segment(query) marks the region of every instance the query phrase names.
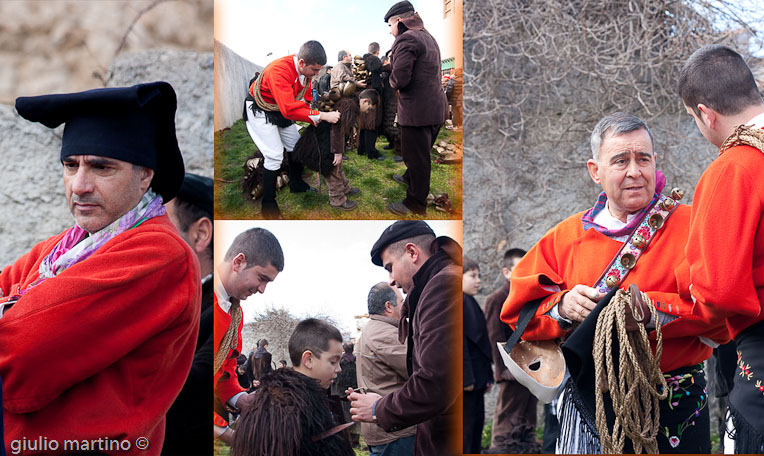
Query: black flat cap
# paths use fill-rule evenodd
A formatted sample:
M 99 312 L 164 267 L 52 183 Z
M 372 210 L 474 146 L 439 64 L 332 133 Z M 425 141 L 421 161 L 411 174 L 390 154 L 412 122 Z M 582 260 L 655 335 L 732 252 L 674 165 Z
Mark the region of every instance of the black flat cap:
M 401 240 L 410 238 L 421 235 L 429 234 L 434 236 L 435 234 L 428 224 L 423 221 L 417 220 L 401 220 L 394 223 L 386 228 L 378 240 L 376 241 L 371 250 L 371 260 L 376 266 L 383 266 L 381 256 L 384 249 L 391 244 Z
M 384 22 L 388 22 L 391 17 L 400 15 L 407 12 L 415 10 L 413 5 L 409 1 L 405 0 L 399 2 L 392 6 L 386 14 L 384 18 Z
M 153 169 L 155 173 L 151 185 L 154 191 L 162 196 L 164 202 L 171 200 L 178 192 L 183 181 L 184 166 L 175 131 L 176 94 L 169 83 L 161 81 L 127 87 L 98 89 L 81 92 L 16 98 L 16 109 L 21 116 L 28 120 L 53 128 L 65 123 L 60 159 L 73 155 L 94 155 L 112 158 Z
M 186 173 L 180 190 L 177 195 L 178 199 L 197 207 L 209 214 L 209 217 L 212 218 L 214 211 L 213 192 L 213 182 L 210 178 L 190 173 Z

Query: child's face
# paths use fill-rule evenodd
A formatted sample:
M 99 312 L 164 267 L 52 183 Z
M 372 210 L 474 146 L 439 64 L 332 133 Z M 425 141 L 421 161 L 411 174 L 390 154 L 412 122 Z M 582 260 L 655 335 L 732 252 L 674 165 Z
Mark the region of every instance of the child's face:
M 342 353 L 342 347 L 340 342 L 336 340 L 329 340 L 329 349 L 318 356 L 313 355 L 306 364 L 309 372 L 308 376 L 319 381 L 321 388 L 328 388 L 341 370 L 340 365 L 340 360 Z
M 371 109 L 371 104 L 369 99 L 363 98 L 365 99 L 360 99 L 360 112 L 364 113 L 369 111 L 370 107 Z
M 463 273 L 463 284 L 462 286 L 463 292 L 471 296 L 473 296 L 477 294 L 479 290 L 481 281 L 479 269 L 473 269 Z

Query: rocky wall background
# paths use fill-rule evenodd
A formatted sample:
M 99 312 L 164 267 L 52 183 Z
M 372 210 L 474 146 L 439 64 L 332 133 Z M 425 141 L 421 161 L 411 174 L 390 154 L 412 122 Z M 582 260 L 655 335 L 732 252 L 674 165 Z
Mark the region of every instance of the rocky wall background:
M 220 42 L 215 41 L 214 46 L 215 76 L 215 117 L 214 130 L 217 131 L 229 127 L 242 118 L 243 105 L 249 85 L 249 81 L 253 78 L 256 72 L 262 71 L 263 67 L 255 64 L 244 58 Z
M 628 111 L 644 119 L 654 134 L 658 168 L 666 175 L 668 189 L 675 186 L 685 189 L 685 203 L 690 203 L 696 182 L 707 165 L 716 155 L 716 150 L 700 134 L 691 117 L 686 114 L 676 91 L 678 73 L 687 57 L 698 47 L 716 42 L 729 44 L 750 57 L 749 63 L 763 82 L 761 60 L 750 56 L 749 50 L 756 41 L 742 23 L 728 20 L 690 0 L 667 3 L 655 0 L 615 0 L 601 4 L 583 1 L 539 0 L 532 5 L 519 0 L 470 0 L 464 6 L 464 196 L 464 232 L 465 254 L 480 263 L 483 280 L 483 297 L 501 285 L 500 264 L 504 251 L 512 247 L 528 249 L 549 229 L 568 216 L 591 207 L 601 189 L 591 181 L 585 165 L 590 157 L 589 134 L 599 119 L 616 111 Z
M 213 175 L 213 110 L 212 0 L 188 0 L 160 1 L 127 2 L 48 1 L 0 2 L 0 14 L 4 19 L 0 25 L 0 130 L 0 153 L 6 164 L 0 168 L 0 205 L 3 209 L 0 221 L 0 268 L 14 261 L 38 242 L 72 225 L 72 218 L 66 206 L 59 161 L 61 128 L 51 130 L 39 124 L 26 121 L 16 114 L 13 104 L 16 96 L 72 92 L 102 87 L 123 86 L 163 79 L 173 84 L 178 97 L 176 128 L 187 171 L 209 176 Z

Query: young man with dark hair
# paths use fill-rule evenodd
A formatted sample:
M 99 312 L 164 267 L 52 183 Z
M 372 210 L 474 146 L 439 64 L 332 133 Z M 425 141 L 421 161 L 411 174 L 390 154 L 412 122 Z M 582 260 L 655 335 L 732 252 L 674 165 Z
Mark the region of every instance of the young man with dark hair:
M 764 379 L 764 265 L 764 133 L 764 104 L 752 73 L 740 54 L 725 46 L 711 45 L 694 51 L 680 73 L 678 90 L 685 108 L 705 138 L 720 149 L 719 157 L 708 166 L 698 182 L 693 200 L 690 232 L 685 252 L 689 266 L 690 292 L 695 303 L 693 313 L 701 316 L 710 324 L 723 320 L 737 346 L 739 374 L 735 376 L 734 385 L 729 396 L 729 406 L 735 430 L 735 453 L 764 453 L 764 397 L 761 392 Z
M 276 237 L 270 232 L 262 228 L 253 228 L 240 233 L 234 240 L 223 260 L 215 270 L 214 283 L 214 345 L 215 431 L 215 436 L 230 444 L 233 433 L 225 418 L 227 409 L 240 410 L 253 398 L 238 384 L 236 370 L 236 359 L 242 351 L 242 334 L 243 321 L 240 303 L 254 293 L 263 293 L 268 283 L 272 282 L 284 267 L 283 251 Z
M 443 236 L 436 238 L 432 229 L 423 221 L 402 220 L 387 227 L 371 249 L 372 262 L 390 272 L 390 285 L 400 287 L 407 295 L 402 307 L 401 332 L 407 342 L 407 370 L 410 376 L 401 388 L 384 396 L 374 393 L 349 392 L 354 420 L 376 423 L 389 433 L 417 424 L 416 454 L 452 454 L 455 449 L 453 440 L 460 430 L 455 426 L 457 401 L 460 395 L 458 376 L 453 374 L 453 354 L 458 352 L 458 328 L 453 317 L 458 311 L 461 301 L 461 247 L 453 239 Z
M 493 383 L 491 368 L 492 354 L 486 326 L 485 316 L 474 296 L 478 293 L 481 283 L 479 266 L 476 262 L 468 258 L 464 258 L 463 263 L 462 288 L 463 310 L 463 450 L 465 454 L 481 453 L 481 442 L 485 411 L 484 396 L 490 389 Z
M 165 205 L 169 217 L 178 230 L 180 235 L 196 254 L 200 265 L 202 294 L 199 332 L 191 370 L 181 392 L 167 413 L 167 425 L 162 453 L 168 455 L 209 455 L 213 449 L 213 442 L 208 436 L 212 421 L 207 404 L 197 398 L 208 395 L 213 383 L 213 332 L 214 296 L 212 275 L 213 269 L 213 182 L 210 178 L 186 172 L 180 191 L 177 196 Z
M 516 381 L 505 365 L 498 350 L 497 342 L 506 342 L 512 334 L 511 327 L 500 320 L 500 312 L 510 290 L 510 276 L 515 266 L 526 253 L 524 249 L 512 248 L 504 252 L 501 271 L 504 280 L 501 288 L 495 291 L 486 299 L 485 308 L 486 324 L 490 341 L 494 367 L 494 381 L 498 386 L 497 402 L 492 425 L 491 451 L 499 453 L 517 453 L 538 452 L 538 445 L 535 441 L 536 409 L 537 400 L 526 387 Z M 553 443 L 550 451 L 554 451 Z
M 352 456 L 354 452 L 344 432 L 346 425 L 339 425 L 335 413 L 331 409 L 326 390 L 330 386 L 340 370 L 339 363 L 342 350 L 342 336 L 337 328 L 321 320 L 310 318 L 298 323 L 287 344 L 294 369 L 279 369 L 263 377 L 259 388 L 254 392 L 252 401 L 239 418 L 232 448 L 231 456 L 242 456 L 254 454 L 301 455 L 320 456 L 327 455 Z
M 301 121 L 316 125 L 322 120 L 335 124 L 339 119 L 340 115 L 338 111 L 322 112 L 309 108 L 312 100 L 311 85 L 311 78 L 317 74 L 326 62 L 326 55 L 321 44 L 316 41 L 308 41 L 302 45 L 298 53 L 273 60 L 250 85 L 245 103 L 244 116 L 249 134 L 264 158 L 262 214 L 266 218 L 280 218 L 281 214 L 276 199 L 276 186 L 277 174 L 282 165 L 284 149 L 286 150 L 289 169 L 289 186 L 291 192 L 316 191 L 302 179 L 302 164 L 294 160 L 291 154 L 299 137 L 295 121 Z

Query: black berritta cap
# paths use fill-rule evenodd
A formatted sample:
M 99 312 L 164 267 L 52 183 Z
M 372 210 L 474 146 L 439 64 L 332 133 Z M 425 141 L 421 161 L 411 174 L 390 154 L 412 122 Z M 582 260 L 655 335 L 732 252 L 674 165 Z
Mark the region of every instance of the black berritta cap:
M 213 182 L 211 178 L 190 173 L 186 173 L 184 177 L 182 186 L 177 194 L 177 198 L 195 206 L 206 212 L 212 218 L 214 212 L 213 189 Z
M 391 7 L 386 14 L 384 18 L 384 22 L 388 22 L 391 17 L 400 15 L 407 12 L 415 10 L 413 5 L 409 1 L 405 0 L 397 3 Z
M 126 87 L 95 89 L 82 92 L 16 98 L 16 109 L 21 116 L 28 120 L 41 123 L 51 129 L 65 123 L 60 159 L 73 155 L 96 155 L 115 159 L 150 168 L 155 171 L 151 186 L 167 202 L 177 194 L 183 182 L 184 166 L 175 131 L 175 114 L 177 103 L 175 91 L 169 83 L 161 81 Z
M 398 241 L 411 238 L 417 236 L 426 234 L 435 235 L 435 234 L 428 224 L 420 220 L 401 220 L 394 223 L 386 228 L 378 240 L 376 241 L 371 250 L 371 260 L 375 265 L 382 266 L 381 254 L 386 247 Z

